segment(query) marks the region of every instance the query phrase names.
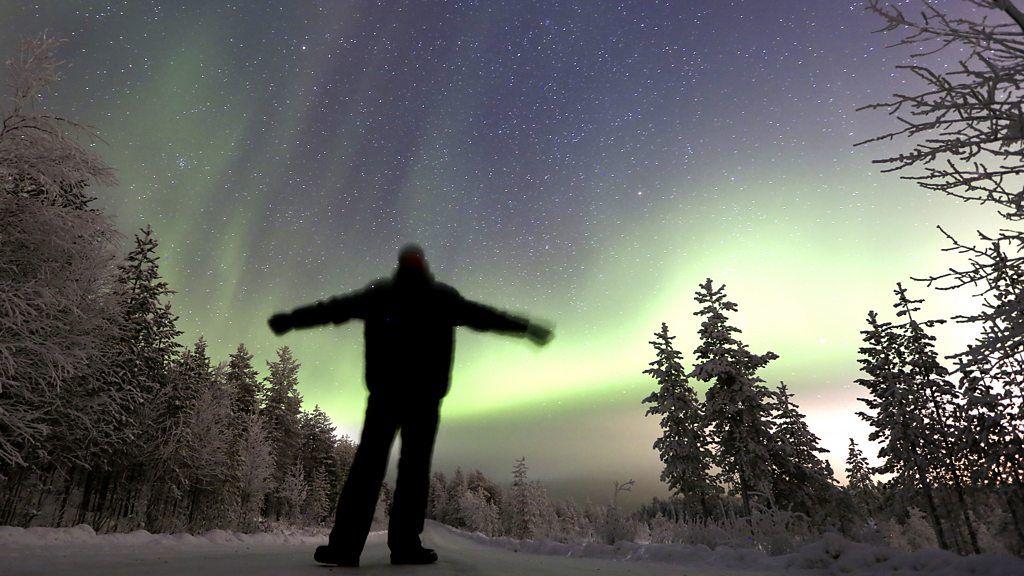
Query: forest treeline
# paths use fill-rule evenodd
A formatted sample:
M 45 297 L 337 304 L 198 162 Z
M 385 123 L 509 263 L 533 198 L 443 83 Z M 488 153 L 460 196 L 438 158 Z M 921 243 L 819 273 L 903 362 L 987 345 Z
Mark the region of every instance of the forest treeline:
M 172 291 L 159 275 L 157 240 L 148 225 L 138 233 L 128 254 L 119 255 L 119 235 L 88 193 L 92 186 L 115 184 L 114 172 L 79 139 L 96 136 L 86 127 L 45 110 L 36 99 L 57 81 L 56 40 L 43 37 L 25 42 L 20 53 L 6 62 L 12 90 L 0 126 L 0 524 L 61 526 L 86 522 L 101 531 L 145 529 L 155 532 L 225 528 L 252 530 L 261 520 L 318 523 L 328 515 L 355 448 L 347 437 L 339 437 L 323 410 L 303 411 L 297 386 L 299 365 L 288 348 L 280 348 L 261 379 L 244 344 L 223 361 L 210 360 L 204 339 L 183 347 L 169 300 Z
M 963 363 L 955 373 L 945 367 L 935 349 L 935 338 L 929 331 L 941 321 L 921 319 L 921 300 L 912 299 L 900 283 L 895 288 L 892 321 L 869 311 L 859 353 L 864 410 L 857 414 L 871 426 L 870 440 L 879 445 L 879 464 L 873 467 L 851 437 L 846 462 L 847 485 L 840 487 L 818 441 L 783 382 L 771 390 L 757 374 L 778 356 L 751 352 L 728 317 L 739 309 L 710 278 L 695 293 L 700 324 L 692 369 L 686 370 L 665 323 L 652 342 L 657 355 L 647 372 L 659 386 L 646 400 L 649 415 L 659 415 L 663 434 L 654 444 L 664 464 L 662 479 L 675 494 L 667 505 L 673 516 L 707 522 L 733 517 L 749 525 L 752 536 L 770 546 L 778 522 L 791 523 L 790 533 L 813 535 L 831 529 L 859 541 L 885 542 L 911 548 L 933 546 L 965 554 L 998 551 L 1024 552 L 1024 493 L 1022 489 L 1024 414 L 1021 410 L 1020 372 L 1010 374 Z M 758 528 L 758 518 L 770 520 L 770 531 Z M 707 383 L 701 399 L 693 382 Z

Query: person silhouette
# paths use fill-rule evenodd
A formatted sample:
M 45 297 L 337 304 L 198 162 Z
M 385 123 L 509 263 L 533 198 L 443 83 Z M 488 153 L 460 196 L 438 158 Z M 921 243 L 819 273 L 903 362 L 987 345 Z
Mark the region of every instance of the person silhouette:
M 538 345 L 546 345 L 554 335 L 548 326 L 464 298 L 455 288 L 434 279 L 422 248 L 414 243 L 401 248 L 393 276 L 376 280 L 362 289 L 271 316 L 267 322 L 275 334 L 332 323 L 338 325 L 352 319 L 364 320 L 365 382 L 369 393 L 360 441 L 338 501 L 335 520 L 327 545 L 317 547 L 313 558 L 320 563 L 357 567 L 375 511 L 395 435 L 400 432 L 401 444 L 396 483 L 390 514 L 387 540 L 392 564 L 426 564 L 438 561 L 435 551 L 423 547 L 421 541 L 429 489 L 429 474 L 441 403 L 449 389 L 454 347 L 454 327 L 463 326 L 480 331 L 493 331 L 525 336 Z

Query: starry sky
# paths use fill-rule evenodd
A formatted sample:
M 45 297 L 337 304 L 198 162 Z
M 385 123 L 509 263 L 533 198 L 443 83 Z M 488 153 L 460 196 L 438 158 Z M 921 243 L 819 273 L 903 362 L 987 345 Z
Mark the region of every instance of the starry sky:
M 952 265 L 936 224 L 966 234 L 995 222 L 994 215 L 915 188 L 870 162 L 905 145 L 899 142 L 854 148 L 853 144 L 896 126 L 884 113 L 854 110 L 911 86 L 895 69 L 907 52 L 882 48 L 894 38 L 871 33 L 880 23 L 857 2 L 800 0 L 369 2 L 313 1 L 291 2 L 32 2 L 0 0 L 0 50 L 10 56 L 19 37 L 44 32 L 64 39 L 65 79 L 45 100 L 53 108 L 95 127 L 106 141 L 96 148 L 119 173 L 120 185 L 94 192 L 125 235 L 149 223 L 161 243 L 162 266 L 186 342 L 204 335 L 216 360 L 244 341 L 263 366 L 279 345 L 290 345 L 300 362 L 303 403 L 323 407 L 344 433 L 358 435 L 365 406 L 359 324 L 273 336 L 264 323 L 269 314 L 354 289 L 391 272 L 398 247 L 410 240 L 423 244 L 436 275 L 471 298 L 554 323 L 557 337 L 546 349 L 492 334 L 460 333 L 451 394 L 445 400 L 434 468 L 474 467 L 507 482 L 514 459 L 522 455 L 554 494 L 608 500 L 614 480 L 636 479 L 633 503 L 665 493 L 652 443 L 659 430 L 640 402 L 654 385 L 642 372 L 651 358 L 650 337 L 665 320 L 688 361 L 697 329 L 692 292 L 706 276 L 725 283 L 741 310 L 735 319 L 752 349 L 781 355 L 763 374 L 770 384 L 786 380 L 840 472 L 848 436 L 866 442 L 867 429 L 857 420 L 856 351 L 868 309 L 889 310 L 894 284 Z M 949 315 L 974 305 L 967 293 L 938 293 L 914 283 L 932 315 Z M 971 339 L 970 328 L 949 325 L 939 331 L 941 351 L 954 351 Z M 967 14 L 962 0 L 939 0 L 934 4 Z

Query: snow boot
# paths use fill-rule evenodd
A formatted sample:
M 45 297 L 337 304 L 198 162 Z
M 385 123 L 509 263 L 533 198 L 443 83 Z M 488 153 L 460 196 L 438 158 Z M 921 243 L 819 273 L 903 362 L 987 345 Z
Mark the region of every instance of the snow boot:
M 329 546 L 323 545 L 317 547 L 314 554 L 314 560 L 319 563 L 326 564 L 330 564 L 347 567 L 359 567 L 359 559 L 358 555 L 347 554 L 342 551 L 332 548 Z
M 400 549 L 391 551 L 391 564 L 395 565 L 408 564 L 430 564 L 438 561 L 438 556 L 433 549 L 420 547 L 416 548 Z

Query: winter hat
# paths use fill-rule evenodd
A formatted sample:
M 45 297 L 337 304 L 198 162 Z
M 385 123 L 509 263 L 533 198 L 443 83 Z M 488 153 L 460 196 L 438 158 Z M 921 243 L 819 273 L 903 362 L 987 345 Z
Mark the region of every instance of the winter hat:
M 414 243 L 405 245 L 400 251 L 398 257 L 398 264 L 400 268 L 418 268 L 424 270 L 428 269 L 424 251 L 419 245 Z

